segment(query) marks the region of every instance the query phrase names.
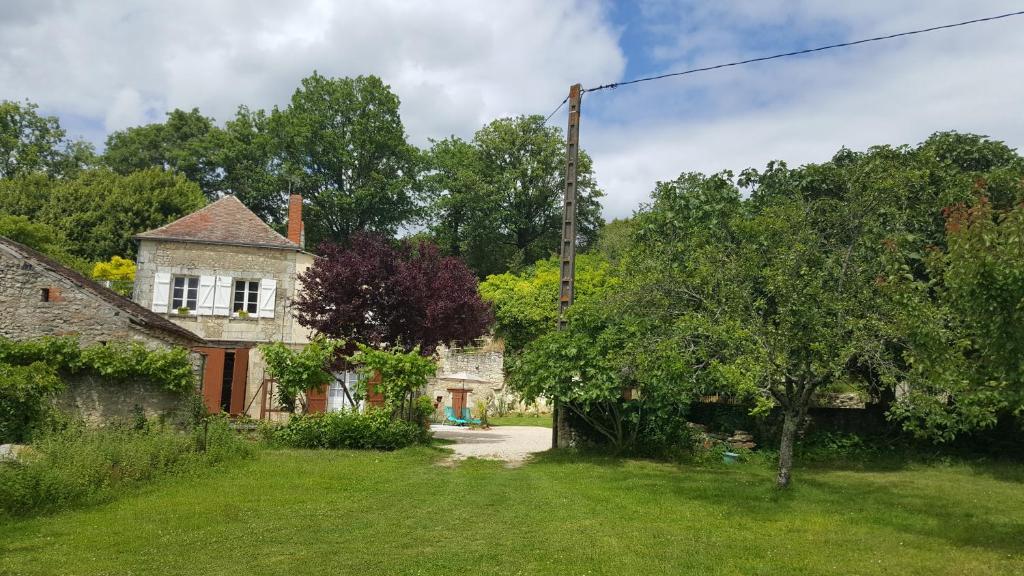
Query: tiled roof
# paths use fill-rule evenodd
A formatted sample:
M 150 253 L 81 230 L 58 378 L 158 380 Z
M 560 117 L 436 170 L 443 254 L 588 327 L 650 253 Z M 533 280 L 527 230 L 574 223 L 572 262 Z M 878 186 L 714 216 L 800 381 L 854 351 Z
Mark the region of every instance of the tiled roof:
M 159 228 L 138 234 L 134 238 L 143 239 L 152 239 L 262 247 L 293 250 L 301 250 L 300 246 L 294 243 L 275 231 L 234 196 L 228 195 L 197 211 Z
M 204 339 L 194 333 L 147 309 L 133 301 L 65 266 L 45 255 L 31 248 L 4 237 L 0 235 L 0 245 L 6 246 L 24 257 L 35 261 L 47 269 L 63 277 L 74 284 L 90 292 L 126 313 L 132 318 L 134 322 L 140 325 L 175 335 L 197 343 L 205 343 Z

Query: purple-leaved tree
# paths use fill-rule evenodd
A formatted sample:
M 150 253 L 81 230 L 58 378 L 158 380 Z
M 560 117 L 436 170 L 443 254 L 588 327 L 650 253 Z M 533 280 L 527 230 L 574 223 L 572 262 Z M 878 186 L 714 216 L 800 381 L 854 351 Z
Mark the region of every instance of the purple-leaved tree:
M 435 245 L 425 242 L 394 241 L 372 233 L 354 234 L 347 246 L 326 243 L 321 245 L 314 266 L 299 276 L 303 287 L 294 303 L 300 324 L 327 336 L 375 345 L 397 345 L 408 351 L 418 346 L 423 354 L 430 354 L 442 343 L 466 344 L 484 334 L 493 320 L 491 308 L 479 296 L 476 277 L 460 258 L 443 256 Z

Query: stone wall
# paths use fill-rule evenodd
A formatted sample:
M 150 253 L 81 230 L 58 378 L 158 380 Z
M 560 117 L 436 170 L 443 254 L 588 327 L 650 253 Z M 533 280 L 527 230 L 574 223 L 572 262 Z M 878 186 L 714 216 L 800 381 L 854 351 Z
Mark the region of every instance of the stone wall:
M 452 406 L 453 400 L 449 389 L 462 388 L 467 390 L 466 403 L 477 416 L 476 403 L 480 401 L 490 403 L 493 397 L 504 391 L 503 351 L 496 347 L 486 345 L 479 347 L 457 348 L 439 347 L 437 352 L 438 368 L 436 375 L 429 381 L 426 393 L 435 402 L 438 397 L 442 399 L 437 411 L 443 416 L 443 406 Z
M 23 257 L 0 245 L 0 336 L 21 340 L 47 336 L 77 336 L 83 345 L 112 341 L 139 341 L 151 347 L 163 347 L 170 344 L 187 346 L 192 343 L 174 334 L 148 328 L 132 321 L 130 314 L 40 263 Z M 49 290 L 49 300 L 45 301 L 42 296 L 43 289 Z
M 69 381 L 63 394 L 57 400 L 58 407 L 64 410 L 80 416 L 90 423 L 95 424 L 133 417 L 140 411 L 148 418 L 176 416 L 184 407 L 188 396 L 165 390 L 153 384 L 142 382 L 111 383 L 94 376 L 76 376 Z
M 449 348 L 441 346 L 438 350 L 438 374 L 451 374 L 464 372 L 489 383 L 493 387 L 499 389 L 504 387 L 504 381 L 503 360 L 504 354 L 502 350 L 490 350 L 486 347 L 462 348 Z
M 258 280 L 272 277 L 277 283 L 274 318 L 244 318 L 217 316 L 180 316 L 174 311 L 166 315 L 169 320 L 209 340 L 266 342 L 273 341 L 307 343 L 309 338 L 309 332 L 300 326 L 292 313 L 291 304 L 297 289 L 297 274 L 312 265 L 312 255 L 291 250 L 155 240 L 141 240 L 138 253 L 136 279 L 132 299 L 147 309 L 152 307 L 154 278 L 157 272 L 193 276 L 227 276 L 233 279 Z

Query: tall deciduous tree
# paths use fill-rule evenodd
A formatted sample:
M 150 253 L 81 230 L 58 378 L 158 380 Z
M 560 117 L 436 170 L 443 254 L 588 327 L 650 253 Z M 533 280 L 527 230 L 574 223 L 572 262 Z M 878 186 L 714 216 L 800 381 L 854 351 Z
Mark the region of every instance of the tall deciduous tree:
M 125 175 L 154 166 L 180 173 L 200 186 L 209 199 L 214 199 L 220 189 L 220 177 L 218 167 L 214 161 L 217 127 L 212 118 L 204 116 L 196 107 L 189 111 L 176 109 L 168 113 L 164 122 L 129 128 L 111 133 L 107 139 L 103 159 L 105 164 L 117 173 Z
M 960 433 L 994 425 L 1001 414 L 1024 414 L 1024 295 L 1024 275 L 1020 266 L 1024 258 L 1024 209 L 1020 206 L 1005 210 L 995 210 L 986 195 L 978 197 L 971 206 L 963 204 L 947 208 L 947 248 L 934 247 L 915 255 L 904 243 L 893 241 L 888 244 L 894 264 L 883 281 L 899 303 L 898 328 L 906 335 L 908 372 L 914 377 L 906 382 L 892 411 L 918 436 L 948 440 Z M 914 269 L 923 265 L 926 274 Z
M 299 323 L 327 336 L 376 345 L 397 345 L 408 351 L 418 346 L 426 354 L 432 353 L 439 343 L 466 344 L 484 334 L 492 319 L 490 308 L 479 296 L 475 277 L 461 260 L 442 255 L 436 246 L 426 243 L 395 242 L 376 234 L 358 232 L 347 246 L 323 244 L 314 266 L 299 276 L 304 288 L 295 302 Z
M 95 162 L 94 150 L 90 144 L 76 140 L 67 140 L 65 131 L 56 117 L 39 115 L 38 106 L 30 102 L 21 103 L 4 100 L 0 102 L 0 179 L 37 174 L 45 174 L 51 176 L 70 176 Z
M 115 255 L 131 257 L 136 249 L 131 237 L 140 232 L 158 227 L 196 210 L 205 204 L 205 199 L 198 186 L 178 174 L 169 173 L 157 168 L 151 168 L 124 176 L 104 168 L 84 171 L 73 178 L 56 180 L 22 177 L 0 182 L 0 212 L 23 216 L 56 229 L 66 241 L 67 250 L 73 255 L 88 261 L 108 260 Z
M 430 171 L 424 180 L 433 197 L 432 231 L 450 251 L 462 254 L 470 265 L 481 277 L 522 267 L 558 252 L 562 227 L 562 197 L 564 190 L 565 148 L 562 130 L 546 125 L 542 116 L 521 116 L 496 120 L 480 129 L 469 143 L 453 138 L 436 142 L 429 154 Z M 602 195 L 594 179 L 591 158 L 581 151 L 577 172 L 577 232 L 583 249 L 593 242 L 602 223 L 598 199 Z
M 495 311 L 497 335 L 504 339 L 506 350 L 518 351 L 537 338 L 556 329 L 558 316 L 558 301 L 560 285 L 560 262 L 554 258 L 539 261 L 518 274 L 508 273 L 489 276 L 480 286 L 480 293 L 485 300 L 491 303 Z M 604 292 L 614 281 L 613 271 L 608 261 L 599 255 L 582 254 L 577 257 L 575 291 L 577 301 L 584 301 Z
M 275 109 L 270 120 L 273 132 L 280 145 L 284 172 L 308 201 L 306 216 L 307 241 L 314 246 L 323 240 L 343 242 L 357 232 L 366 230 L 392 235 L 416 214 L 417 204 L 414 189 L 417 171 L 418 153 L 407 141 L 399 111 L 399 99 L 378 77 L 328 78 L 315 73 L 302 81 L 285 110 Z

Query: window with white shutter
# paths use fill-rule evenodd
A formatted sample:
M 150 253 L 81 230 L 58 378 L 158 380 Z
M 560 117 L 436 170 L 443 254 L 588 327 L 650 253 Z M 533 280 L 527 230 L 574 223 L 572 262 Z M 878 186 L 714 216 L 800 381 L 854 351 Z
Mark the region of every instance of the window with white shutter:
M 259 313 L 259 296 L 260 282 L 256 280 L 236 280 L 234 282 L 234 297 L 232 309 L 233 313 L 243 312 L 255 316 Z
M 274 318 L 276 299 L 276 280 L 272 279 L 261 279 L 259 287 L 259 317 L 264 318 Z
M 173 280 L 171 295 L 171 309 L 179 312 L 184 309 L 191 311 L 196 311 L 198 304 L 199 278 L 194 276 L 175 276 Z
M 158 313 L 168 313 L 168 303 L 170 294 L 171 274 L 163 272 L 156 272 L 154 278 L 153 296 L 151 306 L 151 310 Z
M 212 315 L 214 306 L 215 276 L 199 276 L 197 306 L 196 313 L 200 315 Z
M 215 286 L 214 297 L 213 314 L 220 316 L 227 316 L 231 313 L 232 291 L 232 278 L 224 276 L 217 276 Z

